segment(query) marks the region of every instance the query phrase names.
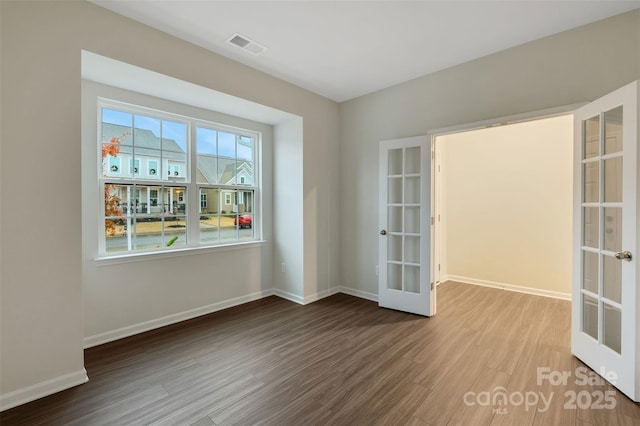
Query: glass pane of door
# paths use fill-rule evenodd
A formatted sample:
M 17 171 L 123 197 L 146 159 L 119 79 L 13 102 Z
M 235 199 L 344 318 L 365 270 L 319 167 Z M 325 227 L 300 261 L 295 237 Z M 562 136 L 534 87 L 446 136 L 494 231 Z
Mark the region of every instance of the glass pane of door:
M 420 175 L 421 167 L 420 163 L 421 153 L 421 147 L 391 149 L 388 153 L 387 186 L 387 227 L 388 231 L 387 240 L 387 289 L 405 292 L 420 293 L 420 204 L 421 200 Z
M 583 193 L 582 214 L 583 223 L 582 232 L 582 266 L 581 289 L 582 331 L 595 339 L 601 344 L 619 353 L 621 352 L 622 284 L 621 261 L 615 257 L 615 253 L 622 250 L 622 204 L 623 200 L 622 183 L 623 178 L 622 123 L 622 106 L 587 119 L 583 123 L 582 189 Z

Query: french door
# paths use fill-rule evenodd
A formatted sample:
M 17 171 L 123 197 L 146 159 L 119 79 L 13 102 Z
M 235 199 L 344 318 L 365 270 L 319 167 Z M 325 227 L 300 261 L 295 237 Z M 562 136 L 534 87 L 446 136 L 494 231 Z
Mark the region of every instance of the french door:
M 433 287 L 431 273 L 431 234 L 432 155 L 431 138 L 426 136 L 384 141 L 380 142 L 379 195 L 379 306 L 429 316 L 435 314 L 435 291 Z
M 640 384 L 638 331 L 640 295 L 637 280 L 637 202 L 638 84 L 634 82 L 580 108 L 574 116 L 574 258 L 572 304 L 572 352 L 587 365 L 610 381 L 621 391 L 635 401 L 640 401 Z

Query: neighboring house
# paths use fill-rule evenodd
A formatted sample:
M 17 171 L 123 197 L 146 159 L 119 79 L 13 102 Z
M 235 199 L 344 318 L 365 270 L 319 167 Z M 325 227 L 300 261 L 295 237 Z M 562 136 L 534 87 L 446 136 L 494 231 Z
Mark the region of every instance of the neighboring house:
M 112 137 L 122 138 L 118 156 L 108 156 L 103 159 L 103 173 L 106 178 L 119 178 L 149 180 L 158 180 L 158 186 L 149 185 L 136 187 L 134 191 L 118 184 L 114 190 L 121 200 L 121 205 L 124 213 L 134 210 L 141 215 L 154 215 L 163 213 L 182 214 L 186 211 L 185 190 L 178 185 L 187 181 L 186 153 L 175 140 L 157 137 L 151 130 L 134 128 L 132 135 L 129 127 L 107 123 L 102 123 L 103 138 L 101 143 L 108 143 Z M 199 182 L 206 184 L 235 185 L 237 180 L 237 184 L 254 186 L 254 170 L 253 163 L 249 161 L 237 161 L 233 158 L 209 155 L 198 155 L 196 176 Z M 253 211 L 253 190 L 241 191 L 205 187 L 200 190 L 200 209 L 202 214 L 232 213 Z

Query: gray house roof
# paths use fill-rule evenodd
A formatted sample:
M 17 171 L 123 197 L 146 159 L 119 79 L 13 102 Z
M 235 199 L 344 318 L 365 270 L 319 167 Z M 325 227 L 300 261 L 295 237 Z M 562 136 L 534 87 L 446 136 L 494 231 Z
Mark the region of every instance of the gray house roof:
M 135 154 L 160 158 L 160 152 L 162 148 L 162 157 L 177 161 L 186 162 L 186 153 L 175 140 L 157 137 L 151 130 L 134 128 L 132 136 L 130 127 L 106 123 L 102 123 L 103 143 L 108 143 L 112 137 L 122 138 L 123 134 L 128 133 L 130 134 L 123 138 L 120 148 L 120 153 L 132 154 L 135 143 Z M 236 164 L 235 158 L 200 154 L 197 158 L 197 170 L 208 183 L 215 183 L 228 184 L 239 171 L 243 170 L 253 176 L 253 166 L 251 162 L 241 160 Z M 244 145 L 252 146 L 242 141 L 239 142 Z
M 134 128 L 132 133 L 130 127 L 106 123 L 102 123 L 103 139 L 103 143 L 108 143 L 112 137 L 122 138 L 123 134 L 128 133 L 130 134 L 123 138 L 120 148 L 120 152 L 124 153 L 131 154 L 133 150 L 133 145 L 135 142 L 135 150 L 137 154 L 149 156 L 155 156 L 160 157 L 160 150 L 162 149 L 162 156 L 169 159 L 186 162 L 185 152 L 174 139 L 158 138 L 151 130 Z

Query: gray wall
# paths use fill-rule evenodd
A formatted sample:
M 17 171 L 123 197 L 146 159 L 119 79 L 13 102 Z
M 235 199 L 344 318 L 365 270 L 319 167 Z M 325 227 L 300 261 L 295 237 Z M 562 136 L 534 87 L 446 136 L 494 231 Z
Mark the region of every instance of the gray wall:
M 431 130 L 488 119 L 578 103 L 597 98 L 640 77 L 640 9 L 631 12 L 542 39 L 429 75 L 343 103 L 340 108 L 341 210 L 341 217 L 356 219 L 341 222 L 341 284 L 356 291 L 377 294 L 377 279 L 376 275 L 378 230 L 378 141 L 423 134 Z
M 82 270 L 81 195 L 81 53 L 82 49 L 300 116 L 305 121 L 299 159 L 304 167 L 293 177 L 301 183 L 291 210 L 303 219 L 304 228 L 296 231 L 294 243 L 306 252 L 298 254 L 297 275 L 292 286 L 301 300 L 340 283 L 336 266 L 339 258 L 339 229 L 328 225 L 337 222 L 337 208 L 324 205 L 328 200 L 338 205 L 338 128 L 339 106 L 334 102 L 86 2 L 72 1 L 4 1 L 0 3 L 1 24 L 2 78 L 1 230 L 1 349 L 0 402 L 10 402 L 36 395 L 30 386 L 50 392 L 59 384 L 63 387 L 81 376 L 83 365 L 83 296 L 102 298 L 84 304 L 119 311 L 122 327 L 156 320 L 247 295 L 256 289 L 260 267 L 249 270 L 244 281 L 221 286 L 219 292 L 204 291 L 203 283 L 188 279 L 191 269 L 224 264 L 228 269 L 245 268 L 244 255 L 261 262 L 274 257 L 272 245 L 248 249 L 164 260 L 165 267 L 173 270 L 173 276 L 183 276 L 178 289 L 162 281 L 149 306 L 145 306 L 148 286 L 136 286 L 141 268 L 129 263 L 118 267 L 120 284 L 85 293 Z M 274 187 L 274 198 L 288 189 L 286 184 Z M 109 315 L 112 319 L 114 312 L 87 312 L 87 315 Z M 34 193 L 40 202 L 33 208 Z M 117 300 L 130 300 L 124 307 Z M 273 243 L 278 244 L 277 229 Z M 288 235 L 283 244 L 291 244 Z M 300 281 L 309 278 L 309 285 Z

